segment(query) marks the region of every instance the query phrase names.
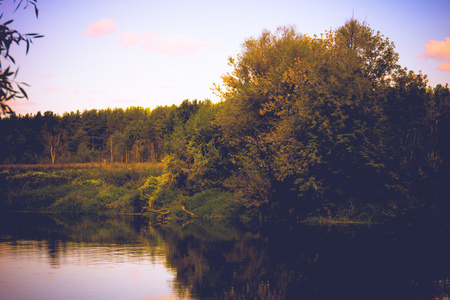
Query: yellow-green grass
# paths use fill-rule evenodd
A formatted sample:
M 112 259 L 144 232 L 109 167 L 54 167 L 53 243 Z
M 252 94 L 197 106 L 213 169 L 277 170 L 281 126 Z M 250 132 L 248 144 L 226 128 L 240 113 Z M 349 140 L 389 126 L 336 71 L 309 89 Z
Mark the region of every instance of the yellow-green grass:
M 69 163 L 67 164 L 10 164 L 4 165 L 0 164 L 0 171 L 6 170 L 15 171 L 24 171 L 35 170 L 39 171 L 54 170 L 63 170 L 86 169 L 145 169 L 160 170 L 162 171 L 164 167 L 164 163 L 127 163 L 129 164 L 121 163 Z
M 31 211 L 63 213 L 91 213 L 95 214 L 116 213 L 140 213 L 146 205 L 146 199 L 140 199 L 139 187 L 143 185 L 149 176 L 159 176 L 164 168 L 163 164 L 150 164 L 146 163 L 136 164 L 107 164 L 90 163 L 86 164 L 36 165 L 16 165 L 0 166 L 0 211 Z

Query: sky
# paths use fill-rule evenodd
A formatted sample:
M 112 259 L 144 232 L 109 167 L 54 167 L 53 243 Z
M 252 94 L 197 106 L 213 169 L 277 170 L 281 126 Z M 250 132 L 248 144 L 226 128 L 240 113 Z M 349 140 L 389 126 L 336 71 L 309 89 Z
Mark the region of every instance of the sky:
M 343 25 L 352 17 L 367 22 L 371 28 L 393 41 L 400 56 L 399 63 L 410 70 L 428 75 L 429 86 L 450 83 L 450 0 L 409 1 L 387 0 L 302 1 L 286 0 L 230 0 L 224 1 L 204 0 L 131 0 L 125 1 L 107 0 L 38 0 L 39 16 L 35 16 L 33 6 L 14 12 L 14 0 L 3 0 L 0 9 L 3 13 L 1 24 L 13 17 L 14 21 L 10 26 L 22 33 L 39 33 L 46 37 L 34 41 L 27 56 L 24 44 L 11 50 L 20 70 L 16 81 L 31 85 L 26 90 L 30 100 L 8 101 L 10 105 L 17 114 L 23 114 L 50 111 L 60 114 L 72 111 L 137 106 L 153 109 L 159 106 L 179 104 L 186 99 L 221 101 L 213 92 L 213 84 L 222 84 L 221 76 L 231 71 L 227 57 L 236 57 L 242 50 L 241 46 L 247 38 L 259 36 L 264 29 L 274 32 L 278 26 L 294 25 L 300 33 L 312 36 Z

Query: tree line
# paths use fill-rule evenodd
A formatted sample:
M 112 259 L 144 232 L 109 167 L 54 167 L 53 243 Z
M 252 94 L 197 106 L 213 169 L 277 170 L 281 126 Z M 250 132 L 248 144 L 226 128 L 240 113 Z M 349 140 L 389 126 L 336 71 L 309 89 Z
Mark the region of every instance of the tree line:
M 0 163 L 5 164 L 67 163 L 102 162 L 115 163 L 161 162 L 167 153 L 171 152 L 170 136 L 177 124 L 183 122 L 201 106 L 211 105 L 210 101 L 185 100 L 178 106 L 161 106 L 151 110 L 147 108 L 137 107 L 96 110 L 97 109 L 66 113 L 59 115 L 49 111 L 23 115 L 14 115 L 0 119 L 0 145 Z

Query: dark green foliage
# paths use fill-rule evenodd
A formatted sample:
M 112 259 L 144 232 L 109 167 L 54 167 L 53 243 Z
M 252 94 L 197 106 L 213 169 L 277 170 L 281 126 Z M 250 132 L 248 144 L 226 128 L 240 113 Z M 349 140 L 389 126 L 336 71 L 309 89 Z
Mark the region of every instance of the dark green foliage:
M 20 116 L 12 115 L 7 118 L 0 119 L 0 125 L 2 129 L 0 133 L 0 163 L 7 164 L 28 164 L 53 162 L 57 163 L 86 162 L 120 162 L 127 163 L 150 162 L 156 163 L 162 161 L 168 151 L 169 129 L 170 123 L 175 120 L 170 119 L 175 107 L 159 107 L 153 110 L 136 107 L 125 109 L 92 110 L 81 112 L 66 113 L 62 117 L 49 111 L 42 114 Z
M 143 174 L 137 170 L 133 169 L 129 168 L 131 169 L 122 170 L 115 172 L 109 172 L 102 177 L 104 178 L 102 178 L 105 183 L 117 186 L 123 186 L 135 184 L 143 177 Z
M 88 148 L 87 144 L 83 142 L 79 144 L 78 145 L 74 159 L 75 162 L 84 163 L 90 162 L 91 158 L 91 152 Z
M 224 192 L 217 189 L 208 189 L 203 191 L 185 199 L 184 202 L 187 209 L 203 219 L 214 218 L 227 219 L 231 219 L 236 216 L 237 201 L 234 198 L 233 194 L 228 192 Z
M 448 121 L 448 86 L 426 87 L 426 76 L 409 72 L 397 65 L 398 56 L 389 40 L 362 23 L 352 19 L 334 32 L 330 31 L 320 38 L 312 38 L 296 33 L 293 28 L 281 28 L 275 34 L 265 31 L 260 37 L 246 40 L 243 46 L 244 50 L 235 60 L 229 59 L 234 71 L 223 76 L 225 89 L 217 88 L 224 101 L 217 105 L 201 107 L 195 115 L 185 118 L 174 127 L 171 137 L 171 155 L 167 161 L 168 189 L 181 189 L 184 193 L 202 203 L 201 193 L 212 188 L 231 192 L 246 211 L 243 215 L 273 215 L 305 218 L 310 214 L 318 214 L 330 219 L 380 221 L 404 215 L 428 205 L 447 206 L 442 203 L 448 181 L 448 150 L 440 147 L 446 139 L 442 133 Z M 187 102 L 179 111 L 188 110 Z
M 176 190 L 167 189 L 163 189 L 158 194 L 152 204 L 152 208 L 156 210 L 163 208 L 171 207 L 172 206 L 178 203 L 181 197 L 180 191 Z

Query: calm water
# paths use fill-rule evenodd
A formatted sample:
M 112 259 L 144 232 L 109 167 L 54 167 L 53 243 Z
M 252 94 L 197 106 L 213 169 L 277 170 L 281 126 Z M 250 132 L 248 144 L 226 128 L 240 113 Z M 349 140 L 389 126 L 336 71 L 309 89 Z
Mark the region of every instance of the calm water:
M 0 299 L 293 299 L 450 299 L 450 231 L 412 228 L 394 231 L 379 227 L 316 227 L 276 225 L 251 231 L 239 230 L 221 223 L 208 223 L 196 222 L 179 226 L 156 228 L 149 225 L 144 218 L 126 217 L 119 219 L 95 219 L 85 218 L 69 219 L 58 216 L 26 214 L 0 215 Z

